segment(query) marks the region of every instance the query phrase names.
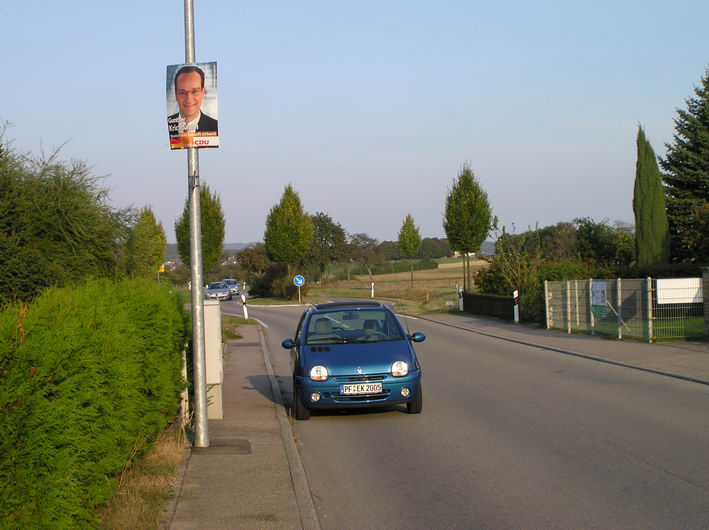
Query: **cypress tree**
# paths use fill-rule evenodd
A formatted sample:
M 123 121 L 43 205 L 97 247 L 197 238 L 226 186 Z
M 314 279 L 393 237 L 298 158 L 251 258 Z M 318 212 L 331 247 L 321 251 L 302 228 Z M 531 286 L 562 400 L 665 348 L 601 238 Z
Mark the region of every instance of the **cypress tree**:
M 696 97 L 691 97 L 686 100 L 687 109 L 677 109 L 678 116 L 675 120 L 674 144 L 666 144 L 667 150 L 665 158 L 660 160 L 665 188 L 667 211 L 670 233 L 670 250 L 673 261 L 684 261 L 709 262 L 709 171 L 709 70 L 707 70 L 698 87 L 694 90 Z
M 659 170 L 654 152 L 645 135 L 643 128 L 639 127 L 637 137 L 637 157 L 633 204 L 635 219 L 635 244 L 637 263 L 642 269 L 666 264 L 669 257 L 669 228 L 665 206 L 664 191 Z

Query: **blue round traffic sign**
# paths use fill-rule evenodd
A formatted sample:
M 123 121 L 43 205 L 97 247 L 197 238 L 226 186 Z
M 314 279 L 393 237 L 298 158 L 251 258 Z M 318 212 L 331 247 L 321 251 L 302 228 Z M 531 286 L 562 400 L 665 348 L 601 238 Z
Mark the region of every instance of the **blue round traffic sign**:
M 293 282 L 295 286 L 299 287 L 304 285 L 305 284 L 305 280 L 303 276 L 301 275 L 297 275 L 293 278 Z

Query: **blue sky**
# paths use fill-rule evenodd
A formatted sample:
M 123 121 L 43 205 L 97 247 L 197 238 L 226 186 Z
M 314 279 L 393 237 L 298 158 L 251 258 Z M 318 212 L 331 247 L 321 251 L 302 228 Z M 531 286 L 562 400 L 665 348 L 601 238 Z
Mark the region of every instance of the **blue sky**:
M 633 222 L 632 201 L 637 125 L 641 123 L 658 155 L 672 139 L 674 119 L 709 66 L 709 1 L 545 2 L 402 1 L 398 0 L 232 2 L 195 0 L 197 62 L 218 61 L 220 149 L 200 150 L 200 173 L 204 182 L 220 195 L 227 220 L 226 243 L 261 241 L 267 213 L 291 182 L 309 213 L 324 211 L 351 233 L 364 232 L 381 240 L 394 240 L 406 214 L 412 214 L 424 237 L 445 237 L 440 221 L 446 194 L 461 165 L 468 162 L 488 195 L 500 224 L 518 231 L 582 217 Z M 186 153 L 168 149 L 165 113 L 165 66 L 184 62 L 183 1 L 57 2 L 27 0 L 1 4 L 3 66 L 0 119 L 14 124 L 5 135 L 19 152 L 48 153 L 62 145 L 62 159 L 85 159 L 110 190 L 110 201 L 116 207 L 151 205 L 164 227 L 169 241 L 174 242 L 174 221 L 182 212 L 187 191 Z

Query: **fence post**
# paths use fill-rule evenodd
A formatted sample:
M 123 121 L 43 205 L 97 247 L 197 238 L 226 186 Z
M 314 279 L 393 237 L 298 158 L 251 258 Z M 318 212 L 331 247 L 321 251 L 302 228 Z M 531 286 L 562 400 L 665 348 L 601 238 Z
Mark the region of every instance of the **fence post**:
M 588 284 L 588 306 L 589 324 L 590 332 L 593 336 L 594 332 L 595 322 L 593 311 L 593 295 L 592 288 L 593 280 L 589 277 Z
M 649 276 L 646 279 L 647 311 L 647 327 L 646 325 L 648 341 L 649 343 L 653 342 L 653 309 L 652 280 Z
M 616 283 L 617 298 L 616 302 L 617 310 L 617 317 L 618 339 L 622 339 L 622 323 L 623 325 L 622 316 L 622 293 L 621 295 L 622 287 L 622 282 L 621 278 L 617 278 Z
M 549 329 L 551 328 L 552 320 L 552 316 L 550 313 L 549 295 L 548 284 L 548 280 L 544 280 L 544 294 L 545 306 L 546 324 L 546 328 Z
M 566 311 L 567 329 L 567 333 L 570 334 L 571 332 L 571 306 L 570 308 L 571 300 L 570 292 L 571 288 L 571 282 L 567 280 L 566 285 Z
M 579 301 L 578 284 L 578 280 L 574 280 L 575 303 L 575 314 L 576 326 L 577 330 L 580 326 L 579 315 Z
M 705 340 L 709 338 L 709 267 L 705 267 L 702 271 L 703 312 L 704 318 L 704 336 Z

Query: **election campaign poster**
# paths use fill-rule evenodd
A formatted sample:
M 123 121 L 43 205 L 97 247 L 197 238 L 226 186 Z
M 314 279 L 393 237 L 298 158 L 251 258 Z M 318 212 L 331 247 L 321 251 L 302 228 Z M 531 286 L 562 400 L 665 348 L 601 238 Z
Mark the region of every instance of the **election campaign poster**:
M 171 65 L 167 67 L 166 87 L 167 103 L 167 120 L 170 149 L 199 148 L 215 148 L 219 146 L 218 123 L 217 62 Z

